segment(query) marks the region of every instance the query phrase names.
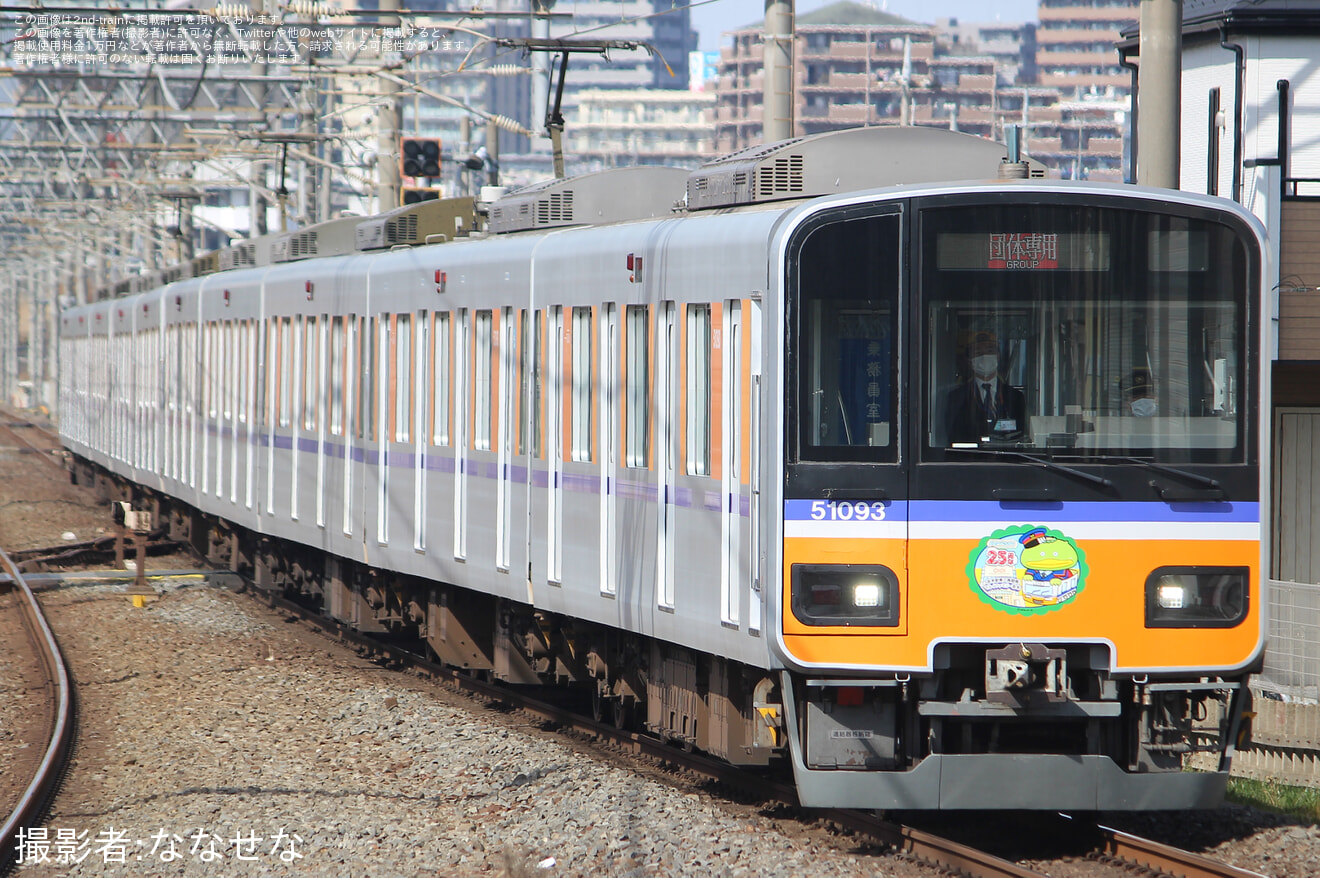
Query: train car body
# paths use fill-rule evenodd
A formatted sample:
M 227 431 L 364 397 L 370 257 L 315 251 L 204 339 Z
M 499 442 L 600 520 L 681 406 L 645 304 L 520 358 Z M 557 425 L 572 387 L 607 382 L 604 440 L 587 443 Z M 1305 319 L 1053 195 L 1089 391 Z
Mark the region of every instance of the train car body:
M 72 452 L 158 501 L 187 504 L 233 544 L 227 558 L 266 584 L 310 596 L 336 619 L 367 630 L 412 631 L 446 661 L 514 681 L 586 684 L 624 720 L 741 763 L 791 762 L 804 805 L 881 808 L 1146 809 L 1214 806 L 1221 798 L 1262 648 L 1268 337 L 1261 226 L 1234 204 L 1182 193 L 1030 179 L 938 184 L 927 146 L 967 153 L 967 174 L 993 176 L 984 141 L 913 132 L 872 135 L 858 161 L 907 162 L 899 186 L 854 192 L 841 185 L 760 202 L 702 203 L 710 178 L 689 183 L 688 211 L 635 221 L 557 227 L 225 271 L 70 310 L 62 316 L 61 430 Z M 769 163 L 805 146 L 791 141 L 746 160 Z

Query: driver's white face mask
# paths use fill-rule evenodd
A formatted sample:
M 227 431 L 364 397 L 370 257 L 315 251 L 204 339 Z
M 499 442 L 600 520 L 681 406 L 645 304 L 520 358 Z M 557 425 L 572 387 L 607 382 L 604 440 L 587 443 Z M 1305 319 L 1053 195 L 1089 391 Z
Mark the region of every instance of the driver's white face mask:
M 1130 406 L 1131 410 L 1134 415 L 1140 417 L 1149 417 L 1156 414 L 1158 407 L 1156 400 L 1148 398 L 1142 398 L 1131 401 Z
M 998 359 L 997 355 L 992 354 L 988 355 L 983 355 L 972 358 L 971 362 L 975 374 L 981 377 L 988 377 L 993 376 L 996 372 L 998 363 Z

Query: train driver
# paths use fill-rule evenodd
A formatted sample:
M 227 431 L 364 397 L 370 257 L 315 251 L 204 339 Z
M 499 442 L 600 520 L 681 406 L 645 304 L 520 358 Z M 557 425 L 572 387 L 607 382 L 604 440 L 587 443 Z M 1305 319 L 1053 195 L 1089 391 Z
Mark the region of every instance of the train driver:
M 1009 385 L 1000 372 L 1000 351 L 997 337 L 990 331 L 979 331 L 974 334 L 966 352 L 971 376 L 953 389 L 946 400 L 945 421 L 949 443 L 974 443 L 985 439 L 1017 440 L 1024 437 L 1027 424 L 1026 401 L 1023 392 Z
M 1158 404 L 1149 368 L 1139 367 L 1133 370 L 1127 394 L 1127 406 L 1133 416 L 1140 417 L 1152 417 L 1158 413 Z

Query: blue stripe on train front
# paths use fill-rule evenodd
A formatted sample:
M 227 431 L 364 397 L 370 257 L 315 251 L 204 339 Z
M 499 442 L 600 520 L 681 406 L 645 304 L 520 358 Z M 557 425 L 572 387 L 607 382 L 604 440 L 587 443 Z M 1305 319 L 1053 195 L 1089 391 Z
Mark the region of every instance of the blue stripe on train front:
M 1166 503 L 1162 502 L 1052 502 L 916 500 L 911 501 L 793 500 L 784 502 L 784 537 L 875 539 L 979 539 L 996 527 L 1029 523 L 1050 527 L 1066 526 L 1070 537 L 1113 540 L 1261 540 L 1259 502 Z

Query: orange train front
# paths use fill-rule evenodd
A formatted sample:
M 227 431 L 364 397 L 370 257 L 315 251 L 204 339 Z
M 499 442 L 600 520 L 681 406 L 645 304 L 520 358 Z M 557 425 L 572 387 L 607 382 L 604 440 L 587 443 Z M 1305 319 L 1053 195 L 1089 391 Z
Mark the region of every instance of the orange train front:
M 1196 197 L 1133 198 L 1133 188 L 1085 197 L 1035 186 L 1030 197 L 1012 192 L 912 195 L 900 201 L 838 204 L 799 217 L 780 233 L 785 257 L 783 490 L 775 651 L 782 657 L 785 718 L 800 795 L 805 803 L 880 808 L 1154 809 L 1214 806 L 1221 800 L 1235 743 L 1248 731 L 1248 676 L 1262 652 L 1262 396 L 1261 239 L 1257 227 L 1238 212 Z

